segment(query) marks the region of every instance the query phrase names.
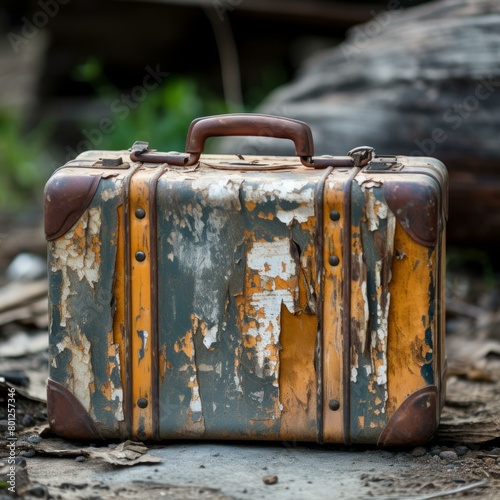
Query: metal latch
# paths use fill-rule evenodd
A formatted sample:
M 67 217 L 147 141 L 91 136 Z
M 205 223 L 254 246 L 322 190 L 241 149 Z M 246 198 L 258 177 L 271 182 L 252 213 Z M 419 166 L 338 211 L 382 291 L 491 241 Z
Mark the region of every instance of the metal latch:
M 377 156 L 372 159 L 368 165 L 366 166 L 366 170 L 375 171 L 390 171 L 392 172 L 401 170 L 404 166 L 398 162 L 396 156 Z
M 149 150 L 149 143 L 144 141 L 135 141 L 133 145 L 129 150 L 131 153 L 140 154 L 141 154 Z
M 371 161 L 373 156 L 375 152 L 374 148 L 369 146 L 361 146 L 353 149 L 348 152 L 348 155 L 353 158 L 355 168 L 356 167 L 363 167 Z
M 373 147 L 365 146 L 360 146 L 349 151 L 348 154 L 353 160 L 356 167 L 366 167 L 366 170 L 375 171 L 397 171 L 402 169 L 404 167 L 398 161 L 396 156 L 377 156 Z
M 130 168 L 130 164 L 126 162 L 123 162 L 123 159 L 120 155 L 115 157 L 105 157 L 101 158 L 96 162 L 92 166 L 96 168 L 119 169 L 126 169 Z

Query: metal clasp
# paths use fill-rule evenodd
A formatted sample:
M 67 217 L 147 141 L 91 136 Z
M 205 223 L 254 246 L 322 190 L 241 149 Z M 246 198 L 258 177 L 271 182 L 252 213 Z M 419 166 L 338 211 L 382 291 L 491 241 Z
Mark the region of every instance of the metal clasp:
M 348 152 L 348 155 L 353 158 L 354 166 L 359 167 L 363 167 L 369 163 L 372 159 L 376 150 L 372 147 L 368 146 L 361 146 L 353 149 Z

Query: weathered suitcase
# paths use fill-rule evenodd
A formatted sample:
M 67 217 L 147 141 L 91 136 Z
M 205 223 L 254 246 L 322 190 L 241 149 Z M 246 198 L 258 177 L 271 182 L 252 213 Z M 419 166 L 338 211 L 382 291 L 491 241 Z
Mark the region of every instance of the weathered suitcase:
M 145 143 L 136 143 L 130 151 L 88 151 L 56 171 L 46 185 L 45 229 L 48 242 L 50 314 L 50 378 L 48 384 L 48 412 L 51 428 L 66 438 L 116 438 L 161 439 L 184 438 L 286 440 L 389 445 L 421 444 L 431 438 L 438 424 L 445 390 L 444 307 L 445 226 L 447 205 L 447 172 L 437 159 L 374 155 L 370 148 L 358 148 L 345 157 L 314 157 L 310 128 L 302 122 L 270 116 L 238 114 L 195 119 L 188 132 L 186 154 L 151 152 Z M 262 135 L 289 138 L 294 142 L 298 158 L 201 155 L 206 137 L 227 135 Z

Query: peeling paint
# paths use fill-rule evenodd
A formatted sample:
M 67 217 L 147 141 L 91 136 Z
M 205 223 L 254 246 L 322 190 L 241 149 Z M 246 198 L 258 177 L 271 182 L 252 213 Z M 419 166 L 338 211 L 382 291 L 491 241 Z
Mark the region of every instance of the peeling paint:
M 259 279 L 259 286 L 255 287 L 255 291 L 251 291 L 250 306 L 247 312 L 247 322 L 252 325 L 246 330 L 246 334 L 256 340 L 254 351 L 257 364 L 255 371 L 258 377 L 271 376 L 278 377 L 278 367 L 277 346 L 279 342 L 281 305 L 284 304 L 291 312 L 295 312 L 295 307 L 298 291 L 298 286 L 296 262 L 291 255 L 289 240 L 276 238 L 272 241 L 254 242 L 247 254 L 247 265 L 250 279 Z M 290 286 L 283 286 L 279 281 L 285 282 Z
M 209 329 L 207 329 L 205 335 L 204 333 L 203 343 L 207 349 L 210 349 L 217 341 L 219 327 L 218 324 L 213 327 Z
M 314 216 L 314 207 L 312 203 L 302 203 L 298 208 L 291 210 L 284 210 L 280 208 L 277 210 L 276 216 L 279 220 L 289 226 L 295 221 L 299 223 L 304 223 L 308 221 L 310 217 Z
M 141 348 L 138 351 L 138 356 L 139 362 L 144 358 L 147 347 L 147 345 L 149 334 L 146 330 L 137 330 L 137 334 L 141 340 L 142 342 Z
M 51 269 L 53 273 L 58 271 L 62 272 L 62 279 L 60 309 L 61 316 L 60 321 L 61 326 L 65 327 L 67 321 L 72 317 L 68 304 L 68 298 L 74 294 L 72 283 L 72 276 L 74 272 L 79 281 L 85 280 L 92 289 L 99 280 L 101 259 L 100 254 L 101 208 L 95 207 L 85 211 L 76 226 L 62 237 L 55 240 L 52 244 L 51 253 L 53 257 Z
M 115 402 L 117 407 L 114 413 L 116 420 L 120 422 L 125 420 L 124 414 L 123 401 L 123 390 L 121 386 L 115 387 L 112 376 L 110 376 L 111 400 Z M 120 354 L 119 350 L 120 348 L 119 344 L 114 344 L 109 347 L 114 353 L 110 358 L 110 371 L 115 370 L 120 373 L 121 365 L 120 358 Z M 121 382 L 121 378 L 117 380 Z M 114 362 L 112 361 L 114 358 Z
M 273 201 L 277 199 L 280 203 L 284 201 L 302 203 L 306 201 L 314 203 L 314 189 L 310 186 L 304 186 L 304 182 L 302 179 L 290 178 L 286 178 L 276 182 L 266 181 L 260 182 L 258 186 L 247 186 L 247 197 L 257 204 L 262 204 L 269 200 Z
M 192 417 L 193 421 L 200 421 L 202 417 L 202 407 L 200 393 L 196 375 L 192 375 L 190 379 L 191 395 L 191 401 L 190 399 L 189 407 L 192 413 Z
M 67 382 L 76 398 L 80 401 L 88 413 L 91 409 L 91 398 L 92 394 L 91 387 L 94 383 L 94 375 L 92 367 L 91 354 L 91 345 L 86 336 L 79 332 L 77 340 L 68 335 L 64 337 L 58 345 L 61 354 L 66 348 L 71 354 L 67 368 L 68 377 Z
M 118 177 L 115 181 L 115 187 L 111 189 L 112 188 L 102 190 L 101 195 L 102 200 L 106 202 L 116 197 L 121 195 L 123 191 L 123 187 L 122 186 L 123 180 L 119 178 Z
M 192 190 L 197 191 L 206 192 L 206 196 L 202 196 L 200 203 L 204 205 L 218 206 L 227 209 L 239 211 L 241 210 L 241 206 L 239 196 L 242 181 L 237 182 L 223 178 L 214 179 L 213 177 L 207 178 L 208 177 L 201 178 L 201 177 L 192 181 Z

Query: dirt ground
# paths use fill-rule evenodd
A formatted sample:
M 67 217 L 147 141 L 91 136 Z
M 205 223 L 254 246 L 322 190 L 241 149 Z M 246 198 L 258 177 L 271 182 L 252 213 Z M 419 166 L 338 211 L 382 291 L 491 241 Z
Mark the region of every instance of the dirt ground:
M 290 443 L 222 442 L 183 441 L 158 444 L 68 442 L 52 436 L 47 429 L 45 386 L 48 370 L 46 308 L 46 285 L 44 278 L 19 284 L 6 277 L 5 268 L 19 249 L 13 243 L 14 236 L 0 253 L 0 327 L 0 372 L 8 380 L 0 383 L 0 499 L 9 498 L 9 459 L 14 448 L 16 496 L 24 498 L 91 499 L 175 498 L 180 499 L 284 499 L 349 498 L 421 499 L 446 497 L 500 498 L 500 290 L 497 273 L 481 252 L 450 254 L 448 274 L 447 353 L 449 366 L 446 403 L 438 432 L 432 441 L 422 448 L 385 449 Z M 31 233 L 29 245 L 25 233 L 23 250 L 42 255 L 44 243 Z M 7 408 L 11 395 L 15 395 L 15 441 L 9 440 L 11 429 Z
M 370 447 L 321 446 L 316 444 L 188 441 L 146 445 L 137 451 L 136 445 L 131 445 L 131 452 L 122 461 L 113 455 L 118 443 L 71 443 L 50 435 L 46 430 L 45 405 L 17 395 L 18 420 L 26 425 L 17 425 L 16 460 L 16 485 L 22 498 L 86 499 L 139 498 L 213 499 L 253 499 L 257 498 L 300 499 L 329 497 L 342 499 L 377 498 L 398 498 L 418 499 L 443 497 L 455 491 L 453 498 L 470 497 L 495 500 L 500 493 L 500 447 L 497 438 L 480 443 L 467 438 L 462 443 L 449 438 L 460 431 L 463 436 L 474 427 L 472 418 L 470 425 L 458 425 L 457 419 L 466 421 L 467 413 L 485 426 L 488 402 L 499 399 L 500 384 L 496 382 L 473 381 L 455 378 L 450 385 L 450 391 L 441 426 L 436 437 L 425 447 L 383 450 Z M 8 457 L 7 441 L 0 441 L 0 453 Z M 133 463 L 142 457 L 146 463 Z

